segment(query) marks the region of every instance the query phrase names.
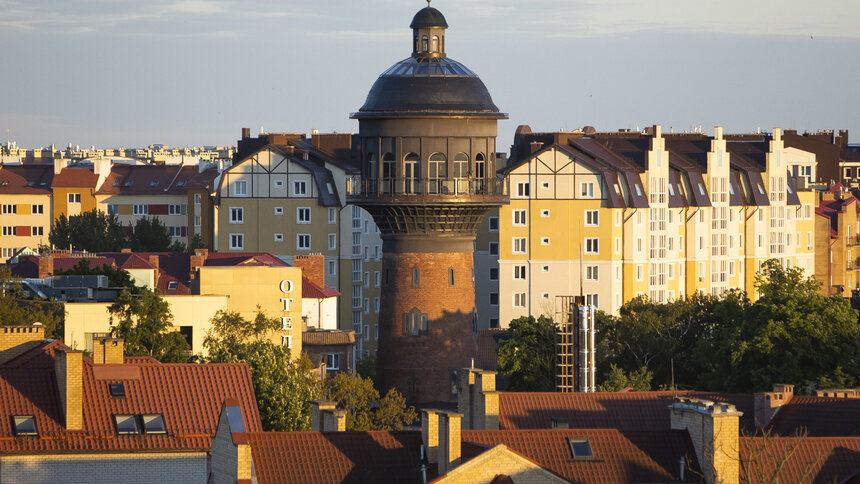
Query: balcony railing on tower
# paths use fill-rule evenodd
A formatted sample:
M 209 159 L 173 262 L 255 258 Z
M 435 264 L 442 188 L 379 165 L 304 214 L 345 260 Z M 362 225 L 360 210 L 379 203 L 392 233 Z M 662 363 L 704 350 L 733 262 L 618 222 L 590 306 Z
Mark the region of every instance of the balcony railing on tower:
M 483 196 L 508 196 L 508 181 L 502 178 L 486 179 L 460 178 L 408 178 L 376 179 L 362 179 L 359 175 L 347 179 L 347 195 L 351 197 L 382 197 L 396 195 L 442 195 L 456 197 Z

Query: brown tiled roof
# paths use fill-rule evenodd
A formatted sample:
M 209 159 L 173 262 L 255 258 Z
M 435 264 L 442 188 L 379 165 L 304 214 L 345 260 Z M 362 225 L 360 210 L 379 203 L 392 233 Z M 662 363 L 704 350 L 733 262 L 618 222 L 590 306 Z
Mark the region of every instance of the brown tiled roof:
M 65 346 L 59 340 L 46 342 L 0 367 L 0 454 L 21 453 L 56 453 L 90 451 L 95 452 L 122 450 L 177 451 L 208 450 L 215 431 L 222 402 L 231 397 L 241 402 L 246 428 L 252 431 L 261 431 L 261 424 L 247 364 L 162 364 L 146 358 L 128 358 L 124 365 L 94 365 L 91 358 L 83 357 L 83 429 L 78 431 L 65 430 L 63 412 L 54 376 L 54 351 Z M 163 415 L 168 434 L 124 436 L 117 435 L 113 421 L 113 414 L 141 414 L 158 413 Z M 40 437 L 15 438 L 11 424 L 13 415 L 34 415 Z M 127 395 L 123 398 L 111 397 L 108 385 L 121 377 L 100 380 L 94 368 L 120 370 L 130 378 L 122 380 Z
M 572 482 L 602 484 L 640 482 L 675 482 L 678 478 L 680 457 L 688 457 L 694 470 L 698 469 L 694 449 L 686 430 L 667 430 L 659 431 L 636 431 L 624 432 L 613 429 L 516 430 L 489 431 L 477 430 L 462 430 L 462 453 L 464 459 L 471 458 L 498 444 L 502 444 L 548 470 Z M 568 437 L 586 437 L 590 440 L 594 456 L 594 460 L 574 460 L 568 441 Z M 687 472 L 686 477 L 696 481 L 694 473 Z
M 365 432 L 273 432 L 247 434 L 251 447 L 254 466 L 258 482 L 297 483 L 420 483 L 420 457 L 421 433 L 416 431 L 369 431 Z
M 62 169 L 60 173 L 54 176 L 52 181 L 51 186 L 55 188 L 63 187 L 74 188 L 95 188 L 98 181 L 98 177 L 91 169 L 85 168 L 74 168 L 68 167 Z
M 6 165 L 0 164 L 0 194 L 51 194 L 50 188 L 53 177 L 53 165 L 38 164 L 22 165 Z
M 741 428 L 754 428 L 753 395 L 721 394 L 687 391 L 674 392 L 668 391 L 634 392 L 621 393 L 611 392 L 581 393 L 517 392 L 503 392 L 499 394 L 499 411 L 500 429 L 547 429 L 552 427 L 552 418 L 566 418 L 571 428 L 612 428 L 624 431 L 656 431 L 670 428 L 670 413 L 667 407 L 672 403 L 674 395 L 731 403 L 744 413 L 740 421 Z
M 354 331 L 306 331 L 302 333 L 302 345 L 315 345 L 320 346 L 337 345 L 350 344 L 355 343 L 355 335 Z
M 309 299 L 323 299 L 340 296 L 342 294 L 329 286 L 320 287 L 316 284 L 306 277 L 302 276 L 302 297 Z
M 764 437 L 740 437 L 740 456 L 741 482 L 748 482 L 752 484 L 776 482 L 783 482 L 820 484 L 840 482 L 860 469 L 860 437 L 850 437 L 829 438 L 821 437 L 780 437 L 774 436 Z
M 198 166 L 164 165 L 134 165 L 114 164 L 111 168 L 111 172 L 97 192 L 100 195 L 181 195 L 186 194 L 189 188 L 199 188 L 208 187 L 218 175 L 217 171 L 214 167 L 199 173 Z
M 809 436 L 819 437 L 834 436 L 860 436 L 860 399 L 807 396 L 794 396 L 788 403 L 780 408 L 769 424 L 771 431 L 777 435 L 789 436 L 794 435 L 797 429 L 805 428 Z

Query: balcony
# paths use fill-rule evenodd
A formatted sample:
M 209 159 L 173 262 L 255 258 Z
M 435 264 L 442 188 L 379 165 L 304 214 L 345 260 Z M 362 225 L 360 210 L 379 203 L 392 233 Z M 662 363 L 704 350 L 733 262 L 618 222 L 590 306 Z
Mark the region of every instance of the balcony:
M 364 179 L 357 176 L 347 179 L 347 197 L 355 199 L 384 199 L 389 197 L 412 196 L 428 196 L 435 197 L 440 196 L 456 198 L 482 197 L 508 197 L 508 185 L 506 180 L 501 178 L 485 179 L 462 178 L 454 179 L 414 178 L 382 179 Z
M 855 235 L 857 236 L 847 236 L 846 239 L 846 245 L 850 247 L 856 246 L 860 246 L 860 235 Z

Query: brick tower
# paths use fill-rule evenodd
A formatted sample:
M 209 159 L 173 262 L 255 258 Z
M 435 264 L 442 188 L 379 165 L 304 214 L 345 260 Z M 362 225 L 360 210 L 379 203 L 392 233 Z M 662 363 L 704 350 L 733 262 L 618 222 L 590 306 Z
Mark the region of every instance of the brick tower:
M 394 386 L 412 403 L 457 400 L 457 369 L 467 367 L 477 354 L 473 262 L 474 241 L 478 225 L 487 211 L 508 202 L 507 189 L 495 171 L 495 146 L 498 120 L 508 117 L 499 111 L 482 81 L 464 65 L 445 56 L 445 35 L 448 25 L 443 14 L 428 4 L 412 18 L 412 55 L 381 74 L 372 87 L 362 108 L 350 116 L 360 122 L 361 182 L 353 187 L 350 200 L 371 213 L 383 236 L 382 286 L 377 359 L 378 384 L 383 391 Z

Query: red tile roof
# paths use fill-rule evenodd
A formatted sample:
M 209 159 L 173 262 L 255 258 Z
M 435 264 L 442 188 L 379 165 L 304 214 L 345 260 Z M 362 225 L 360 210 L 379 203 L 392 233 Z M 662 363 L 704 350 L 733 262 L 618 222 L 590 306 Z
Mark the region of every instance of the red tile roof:
M 826 217 L 830 219 L 831 230 L 830 231 L 830 237 L 834 238 L 838 237 L 838 213 L 844 212 L 845 208 L 844 207 L 854 204 L 856 205 L 855 209 L 860 212 L 860 202 L 854 196 L 850 196 L 841 200 L 822 200 L 816 208 L 815 212 L 817 215 Z
M 819 437 L 740 437 L 740 458 L 741 482 L 748 482 L 752 484 L 776 482 L 806 482 L 817 484 L 840 482 L 860 470 L 860 437 L 823 438 Z
M 814 437 L 837 436 L 855 436 L 860 437 L 860 399 L 807 396 L 794 396 L 788 403 L 780 408 L 769 424 L 771 431 L 777 435 L 789 436 L 794 435 L 797 429 L 805 428 L 809 435 Z
M 53 165 L 38 164 L 24 165 L 6 165 L 0 164 L 0 194 L 24 194 L 47 195 L 51 193 L 50 188 L 53 177 Z
M 135 165 L 113 164 L 110 173 L 97 192 L 100 195 L 181 195 L 186 194 L 189 188 L 205 188 L 210 186 L 218 174 L 217 169 L 212 168 L 199 172 L 198 166 L 162 165 Z
M 128 358 L 124 365 L 94 365 L 91 358 L 83 357 L 83 429 L 78 431 L 65 430 L 63 412 L 54 376 L 54 349 L 65 347 L 59 340 L 46 342 L 0 367 L 0 454 L 19 453 L 55 453 L 89 451 L 142 450 L 177 451 L 208 450 L 215 431 L 222 402 L 230 397 L 241 401 L 246 428 L 252 431 L 261 431 L 261 424 L 247 364 L 162 364 L 146 358 Z M 167 430 L 167 435 L 145 435 L 121 436 L 116 434 L 112 416 L 116 414 L 140 414 L 159 413 L 163 415 Z M 122 398 L 110 397 L 108 383 L 117 382 L 118 376 L 107 380 L 99 378 L 101 372 L 93 369 L 127 368 L 125 378 L 138 374 L 137 378 L 123 380 L 126 396 Z M 12 415 L 34 415 L 40 437 L 15 438 L 11 424 Z
M 319 345 L 323 346 L 349 344 L 355 343 L 355 335 L 354 331 L 306 331 L 302 333 L 302 345 Z
M 304 276 L 302 278 L 302 297 L 308 299 L 323 299 L 341 296 L 341 293 L 330 287 L 326 286 L 321 287 L 312 282 L 311 280 Z
M 553 417 L 567 419 L 571 428 L 612 428 L 624 431 L 657 431 L 670 428 L 670 413 L 667 407 L 671 404 L 675 395 L 731 403 L 744 413 L 740 421 L 740 427 L 750 429 L 754 427 L 753 395 L 721 394 L 687 391 L 674 392 L 668 391 L 641 392 L 552 393 L 546 392 L 503 392 L 499 394 L 499 420 L 501 429 L 551 429 Z
M 51 184 L 52 188 L 95 188 L 98 181 L 98 177 L 91 169 L 85 168 L 74 168 L 68 167 L 62 169 L 60 173 L 54 176 Z
M 369 431 L 365 432 L 273 432 L 246 434 L 251 446 L 254 466 L 258 482 L 297 483 L 420 483 L 420 457 L 421 433 L 416 431 Z
M 624 432 L 613 429 L 516 430 L 489 431 L 477 430 L 463 430 L 461 435 L 463 459 L 471 458 L 496 445 L 502 444 L 548 470 L 572 482 L 589 483 L 672 482 L 678 479 L 680 458 L 688 457 L 694 470 L 698 468 L 695 451 L 686 430 L 670 430 L 659 431 L 637 431 Z M 574 460 L 568 442 L 568 437 L 586 437 L 590 440 L 594 455 L 594 460 Z M 693 473 L 687 472 L 686 477 L 694 479 Z

